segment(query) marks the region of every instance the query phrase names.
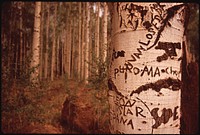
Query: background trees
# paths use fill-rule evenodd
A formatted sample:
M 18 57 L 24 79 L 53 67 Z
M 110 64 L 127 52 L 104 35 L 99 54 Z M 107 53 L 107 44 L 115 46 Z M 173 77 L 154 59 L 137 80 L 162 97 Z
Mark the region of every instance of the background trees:
M 39 42 L 39 49 L 37 61 L 37 65 L 29 62 L 34 61 L 36 52 L 34 46 L 35 46 L 34 29 L 34 18 L 37 5 L 33 2 L 3 2 L 2 17 L 2 35 L 3 55 L 4 53 L 3 61 L 7 77 L 13 78 L 9 81 L 13 80 L 26 79 L 29 83 L 31 72 L 33 76 L 37 71 L 41 81 L 44 80 L 50 80 L 52 81 L 66 74 L 70 78 L 77 79 L 80 81 L 87 81 L 91 70 L 95 67 L 94 59 L 99 57 L 104 53 L 104 57 L 100 58 L 106 60 L 106 50 L 100 48 L 107 46 L 107 24 L 108 14 L 104 10 L 106 3 L 78 2 L 41 2 L 41 23 L 36 19 L 35 19 L 38 24 L 40 23 L 40 36 L 38 40 Z M 104 52 L 99 56 L 100 50 Z M 103 39 L 102 43 L 99 39 Z

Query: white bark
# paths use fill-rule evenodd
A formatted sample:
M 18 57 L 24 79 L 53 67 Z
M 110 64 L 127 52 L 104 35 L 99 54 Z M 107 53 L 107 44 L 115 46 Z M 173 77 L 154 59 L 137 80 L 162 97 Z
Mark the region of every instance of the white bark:
M 78 25 L 79 23 L 78 30 L 78 35 L 79 33 L 78 38 L 79 36 L 78 41 L 79 49 L 78 54 L 79 52 L 78 59 L 78 71 L 80 81 L 81 79 L 81 69 L 82 71 L 81 66 L 81 27 L 82 29 L 81 25 L 82 21 L 81 17 L 82 5 L 81 7 L 82 3 L 80 2 L 78 3 L 79 7 L 79 20 Z
M 31 81 L 37 83 L 39 78 L 38 79 L 39 75 L 38 77 L 39 73 L 39 68 L 37 67 L 39 64 L 39 55 L 40 47 L 39 49 L 40 45 L 40 23 L 41 15 L 40 17 L 41 7 L 41 2 L 36 2 L 35 9 L 34 27 L 33 40 L 33 44 L 32 48 L 33 54 L 31 63 L 31 67 L 34 68 L 35 68 L 35 73 L 34 71 L 31 75 Z
M 124 2 L 120 3 L 115 3 L 111 5 L 112 25 L 112 35 L 111 44 L 112 58 L 110 66 L 110 74 L 108 84 L 110 90 L 109 93 L 111 133 L 149 134 L 176 134 L 180 133 L 180 119 L 181 115 L 180 112 L 181 104 L 180 106 L 181 94 L 181 67 L 182 45 L 184 30 L 184 5 L 181 3 L 135 3 Z
M 86 38 L 85 53 L 85 62 L 84 60 L 85 64 L 85 78 L 84 79 L 87 84 L 88 82 L 88 80 L 87 80 L 89 76 L 89 63 L 88 65 L 89 59 L 89 38 L 90 40 L 89 35 L 89 27 L 90 15 L 89 2 L 86 2 L 86 10 L 87 8 L 86 13 Z
M 55 62 L 56 58 L 56 53 L 55 55 L 56 47 L 56 27 L 57 13 L 57 3 L 53 3 L 56 5 L 54 5 L 55 9 L 54 14 L 54 24 L 53 22 L 54 26 L 53 31 L 53 36 L 52 51 L 51 66 L 51 81 L 53 81 L 55 76 L 55 72 L 56 66 L 55 68 L 56 64 Z
M 99 58 L 99 27 L 100 19 L 99 15 L 100 9 L 100 2 L 96 2 L 97 6 L 96 22 L 96 26 L 95 29 L 96 27 L 95 32 L 95 45 L 96 57 Z
M 49 6 L 50 6 L 48 2 L 46 3 L 47 9 L 47 13 L 46 28 L 46 44 L 45 53 L 45 57 L 44 72 L 44 78 L 47 79 L 48 77 L 48 56 L 49 52 L 48 54 L 49 50 L 49 15 L 50 17 L 49 13 L 50 15 L 49 11 L 50 13 L 49 9 L 50 10 Z
M 108 12 L 108 8 L 106 2 L 104 2 L 104 7 L 103 22 L 103 48 L 102 46 L 103 50 L 103 61 L 105 61 L 107 56 L 107 20 L 108 22 L 107 18 Z

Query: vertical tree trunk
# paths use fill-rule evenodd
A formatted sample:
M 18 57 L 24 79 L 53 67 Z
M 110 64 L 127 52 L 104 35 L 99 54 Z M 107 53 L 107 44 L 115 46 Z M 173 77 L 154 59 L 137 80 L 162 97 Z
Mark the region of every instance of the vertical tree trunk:
M 43 45 L 44 47 L 43 42 L 43 29 L 44 19 L 44 15 L 43 8 L 44 6 L 41 2 L 41 25 L 40 23 L 41 27 L 40 30 L 41 28 L 41 32 L 40 36 L 41 34 L 40 39 L 40 59 L 39 74 L 40 80 L 42 80 L 43 72 Z
M 54 8 L 55 6 L 54 13 L 54 21 L 53 25 L 54 24 L 53 31 L 53 35 L 52 39 L 53 37 L 52 51 L 51 67 L 51 81 L 55 80 L 54 79 L 55 73 L 55 59 L 56 61 L 55 53 L 56 49 L 55 51 L 56 47 L 56 28 L 57 22 L 56 24 L 57 18 L 57 3 L 54 3 Z
M 47 79 L 48 77 L 48 56 L 49 52 L 48 54 L 49 50 L 49 16 L 50 18 L 49 13 L 49 3 L 47 2 L 46 4 L 47 12 L 46 27 L 46 38 L 45 53 L 45 57 L 44 72 L 44 78 Z
M 19 38 L 20 41 L 19 52 L 20 50 L 19 55 L 19 63 L 20 61 L 19 65 L 19 69 L 20 73 L 19 73 L 21 76 L 22 72 L 21 74 L 22 70 L 22 57 L 23 43 L 23 22 L 22 17 L 23 13 L 22 15 L 23 2 L 19 2 L 18 5 L 19 3 L 19 10 L 20 8 L 19 13 L 19 32 L 20 38 L 19 36 L 20 40 Z
M 86 2 L 86 38 L 85 53 L 85 76 L 84 74 L 85 78 L 84 79 L 87 85 L 88 81 L 89 80 L 87 80 L 89 76 L 89 63 L 88 65 L 89 59 L 89 40 L 90 42 L 89 38 L 90 40 L 89 35 L 89 31 L 90 33 L 89 29 L 90 15 L 90 11 L 89 2 Z
M 56 49 L 56 60 L 55 58 L 56 62 L 55 60 L 56 64 L 56 77 L 58 78 L 60 70 L 59 69 L 59 64 L 60 62 L 59 57 L 59 53 L 60 43 L 59 45 L 60 41 L 60 37 L 59 34 L 57 38 Z
M 103 52 L 103 61 L 105 62 L 107 55 L 107 16 L 108 12 L 107 3 L 106 2 L 102 3 L 104 4 L 104 8 L 103 21 L 103 44 L 102 48 Z
M 80 2 L 78 3 L 79 9 L 79 17 L 78 21 L 79 19 L 78 26 L 79 24 L 78 29 L 78 49 L 79 47 L 78 54 L 78 71 L 79 77 L 78 77 L 80 81 L 81 79 L 81 69 L 82 71 L 81 66 L 81 61 L 82 63 L 81 58 L 81 44 L 82 46 L 81 39 L 81 30 L 82 26 L 81 28 L 82 20 L 82 16 L 81 15 L 82 9 L 81 4 L 82 6 L 82 2 Z
M 39 70 L 37 66 L 39 65 L 39 52 L 40 48 L 39 50 L 40 46 L 40 21 L 41 17 L 40 19 L 41 6 L 41 2 L 36 2 L 35 5 L 35 11 L 34 26 L 33 41 L 32 51 L 33 53 L 31 64 L 31 68 L 34 68 L 35 70 L 31 75 L 31 80 L 33 83 L 37 83 L 38 82 L 38 78 Z
M 180 121 L 181 113 L 180 115 L 181 88 L 182 84 L 181 77 L 182 45 L 184 32 L 185 8 L 185 4 L 179 3 L 140 3 L 123 2 L 119 3 L 109 4 L 112 17 L 112 30 L 111 49 L 112 53 L 110 67 L 110 73 L 108 81 L 109 93 L 111 133 L 149 134 L 180 134 Z
M 67 42 L 66 40 L 67 51 L 66 66 L 66 71 L 69 79 L 70 77 L 71 79 L 71 71 L 70 73 L 71 69 L 71 54 L 72 56 L 71 51 L 71 36 L 72 30 L 71 25 L 72 27 L 72 23 L 71 12 L 70 14 L 71 10 L 71 3 L 69 3 L 69 9 L 67 13 L 67 17 L 68 17 L 66 21 L 67 32 L 65 33 L 67 33 L 66 38 Z
M 96 2 L 97 6 L 96 22 L 96 26 L 95 29 L 96 27 L 95 32 L 95 45 L 96 51 L 95 49 L 96 53 L 96 57 L 99 58 L 99 29 L 100 19 L 99 15 L 100 9 L 100 2 Z
M 85 20 L 86 16 L 85 18 L 85 13 L 86 5 L 84 1 L 82 8 L 83 9 L 82 14 L 82 32 L 81 36 L 82 34 L 82 39 L 81 44 L 82 42 L 81 49 L 81 80 L 85 80 L 84 79 L 85 72 L 84 74 L 85 70 L 85 64 L 84 60 L 85 56 L 85 31 L 86 33 L 85 28 L 85 23 L 86 25 L 85 21 L 86 22 Z

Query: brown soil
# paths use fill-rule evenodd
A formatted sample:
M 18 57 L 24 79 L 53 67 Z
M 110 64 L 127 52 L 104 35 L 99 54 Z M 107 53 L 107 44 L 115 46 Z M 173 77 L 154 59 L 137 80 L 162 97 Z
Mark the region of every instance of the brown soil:
M 96 118 L 96 115 L 94 115 L 94 104 L 99 105 L 99 108 L 106 108 L 104 107 L 100 107 L 101 104 L 97 102 L 98 100 L 94 96 L 102 93 L 97 92 L 93 89 L 89 89 L 84 85 L 72 80 L 69 80 L 67 88 L 71 91 L 76 90 L 75 96 L 75 100 L 69 102 L 74 103 L 79 107 L 75 109 L 78 111 L 74 113 L 80 114 L 75 121 L 76 125 L 68 125 L 64 124 L 61 115 L 63 107 L 65 100 L 71 96 L 67 94 L 63 80 L 56 80 L 50 83 L 44 88 L 39 88 L 31 90 L 31 89 L 19 87 L 16 86 L 12 88 L 9 99 L 3 99 L 2 106 L 9 106 L 8 109 L 2 109 L 2 122 L 1 131 L 4 133 L 21 133 L 19 134 L 28 133 L 52 133 L 61 134 L 88 133 L 108 133 L 108 114 L 105 109 L 104 109 L 104 113 L 101 117 L 101 121 L 98 121 L 99 124 L 97 128 L 94 128 L 94 125 L 88 125 L 88 121 L 92 121 L 91 116 Z M 20 91 L 23 91 L 24 95 L 19 97 Z M 78 128 L 74 128 L 72 127 L 77 126 L 77 123 L 79 123 Z M 84 131 L 78 129 L 80 129 L 87 129 Z M 87 131 L 89 126 L 90 131 Z M 12 93 L 15 91 L 15 94 Z M 33 95 L 33 91 L 35 92 Z

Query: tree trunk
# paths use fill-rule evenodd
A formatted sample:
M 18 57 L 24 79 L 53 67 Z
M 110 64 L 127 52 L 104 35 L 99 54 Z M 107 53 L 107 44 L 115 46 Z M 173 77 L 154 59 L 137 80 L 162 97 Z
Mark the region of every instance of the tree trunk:
M 41 27 L 41 32 L 40 36 L 41 34 L 40 41 L 40 65 L 39 74 L 40 80 L 42 80 L 43 72 L 43 45 L 44 47 L 43 42 L 43 31 L 44 17 L 43 7 L 44 7 L 43 3 L 41 3 L 41 25 L 40 23 Z
M 96 57 L 99 58 L 99 29 L 100 19 L 99 15 L 100 9 L 100 2 L 96 2 L 97 9 L 96 18 L 96 25 L 95 29 L 96 27 L 95 32 L 95 45 L 96 51 L 95 49 L 96 53 Z
M 41 2 L 36 2 L 35 5 L 35 11 L 34 26 L 33 41 L 32 51 L 33 53 L 31 64 L 31 68 L 34 68 L 35 69 L 33 73 L 31 75 L 31 80 L 33 83 L 37 83 L 38 82 L 39 68 L 38 69 L 39 61 L 39 52 L 40 48 L 39 50 L 40 46 L 40 21 L 41 17 L 40 19 L 41 6 Z
M 19 15 L 19 32 L 20 38 L 19 36 L 20 40 L 19 38 L 20 42 L 20 44 L 19 51 L 20 51 L 19 56 L 19 63 L 20 61 L 19 65 L 19 69 L 20 73 L 19 73 L 21 76 L 22 72 L 22 57 L 23 43 L 23 22 L 22 17 L 23 13 L 22 15 L 23 2 L 19 2 L 18 5 L 19 3 L 19 10 L 20 8 Z
M 54 3 L 54 8 L 55 6 L 54 13 L 54 24 L 53 31 L 53 35 L 52 40 L 53 38 L 52 51 L 51 66 L 51 81 L 55 80 L 54 79 L 55 73 L 54 69 L 55 71 L 55 59 L 56 61 L 55 53 L 56 49 L 55 51 L 56 47 L 55 49 L 56 45 L 56 28 L 57 14 L 57 3 Z
M 107 55 L 107 17 L 108 11 L 106 2 L 102 3 L 104 4 L 104 8 L 103 21 L 103 44 L 102 48 L 103 52 L 103 61 L 105 62 Z
M 90 13 L 89 2 L 86 2 L 86 38 L 85 53 L 85 62 L 84 60 L 85 66 L 85 73 L 84 77 L 86 78 L 84 78 L 86 85 L 88 83 L 89 71 L 89 63 L 88 65 L 89 59 L 89 38 L 90 40 L 89 35 L 89 31 L 90 33 L 89 29 L 90 15 Z
M 82 16 L 81 15 L 82 9 L 81 4 L 82 6 L 82 2 L 80 2 L 78 3 L 79 9 L 79 17 L 78 21 L 79 19 L 78 26 L 79 24 L 78 29 L 78 49 L 79 47 L 78 54 L 79 52 L 78 57 L 78 70 L 79 78 L 78 76 L 79 80 L 81 80 L 81 69 L 82 71 L 81 66 L 81 43 L 82 45 L 81 40 L 81 30 L 82 26 L 81 28 L 82 18 L 81 20 Z
M 45 57 L 44 72 L 44 78 L 47 79 L 48 77 L 48 61 L 49 47 L 49 12 L 50 8 L 49 7 L 49 3 L 47 2 L 46 4 L 47 8 L 47 12 L 46 27 L 46 44 L 45 53 Z
M 81 44 L 82 42 L 81 49 L 81 80 L 84 80 L 85 72 L 84 74 L 85 70 L 85 64 L 84 60 L 85 56 L 85 38 L 86 40 L 85 35 L 85 31 L 86 33 L 85 28 L 85 23 L 86 25 L 85 21 L 86 23 L 85 18 L 86 14 L 85 13 L 86 6 L 85 1 L 82 6 L 83 11 L 82 12 L 82 39 Z
M 67 17 L 68 17 L 66 21 L 66 26 L 67 30 L 66 35 L 67 33 L 66 38 L 67 53 L 66 64 L 66 71 L 69 79 L 70 77 L 71 79 L 71 39 L 72 27 L 71 29 L 72 24 L 71 13 L 70 15 L 71 7 L 71 3 L 69 3 L 69 9 L 67 13 Z
M 112 37 L 111 42 L 111 49 L 112 53 L 110 66 L 108 83 L 109 91 L 110 115 L 110 121 L 111 125 L 110 129 L 111 133 L 147 134 L 180 134 L 180 121 L 181 113 L 180 115 L 181 88 L 182 84 L 181 77 L 182 45 L 184 32 L 185 8 L 185 4 L 179 3 L 137 3 L 123 2 L 121 3 L 108 4 L 111 12 Z

